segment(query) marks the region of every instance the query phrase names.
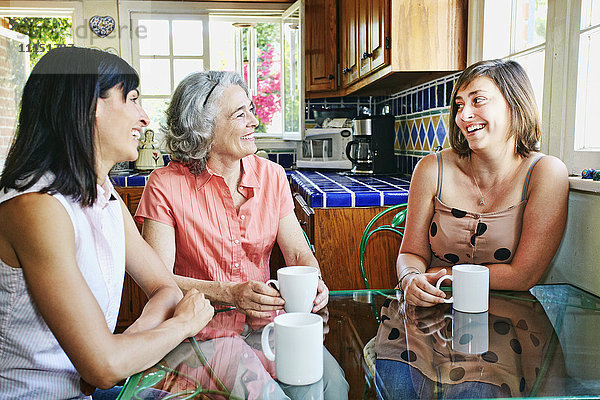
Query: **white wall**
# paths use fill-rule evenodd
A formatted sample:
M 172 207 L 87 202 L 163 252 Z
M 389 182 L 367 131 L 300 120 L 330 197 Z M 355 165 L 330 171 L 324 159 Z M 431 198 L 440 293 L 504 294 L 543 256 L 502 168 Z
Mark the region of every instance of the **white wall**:
M 569 205 L 566 231 L 558 251 L 541 282 L 545 283 L 569 283 L 594 294 L 600 296 L 600 194 L 575 190 L 571 190 L 569 196 Z

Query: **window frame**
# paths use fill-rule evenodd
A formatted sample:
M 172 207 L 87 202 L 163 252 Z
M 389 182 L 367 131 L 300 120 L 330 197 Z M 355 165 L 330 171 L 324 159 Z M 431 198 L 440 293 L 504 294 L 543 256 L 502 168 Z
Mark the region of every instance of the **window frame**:
M 263 21 L 269 19 L 276 20 L 283 25 L 283 17 L 287 11 L 295 6 L 300 8 L 300 22 L 304 12 L 304 2 L 300 0 L 292 5 L 284 3 L 254 3 L 224 2 L 220 3 L 210 2 L 194 2 L 176 3 L 164 1 L 119 1 L 119 21 L 126 21 L 133 27 L 132 14 L 206 14 L 209 21 L 213 18 L 223 18 L 236 17 L 240 21 L 244 19 L 255 22 L 259 19 Z M 259 134 L 256 138 L 274 138 L 284 140 L 301 140 L 301 134 L 304 128 L 304 117 L 303 107 L 301 107 L 299 132 L 285 132 L 285 124 L 282 123 L 281 132 L 276 134 Z M 120 35 L 121 57 L 135 67 L 133 42 L 130 31 L 130 35 Z M 302 56 L 301 63 L 301 88 L 304 84 L 304 61 Z M 304 92 L 300 89 L 300 104 L 304 104 Z M 210 45 L 205 48 L 210 58 Z M 283 94 L 282 92 L 282 114 L 284 110 Z M 301 45 L 304 49 L 304 39 L 302 34 Z M 283 77 L 282 73 L 281 83 L 283 93 Z M 209 29 L 209 24 L 204 24 L 205 29 Z M 254 17 L 247 17 L 250 12 Z M 155 98 L 162 96 L 149 96 Z M 282 61 L 282 71 L 283 73 L 283 59 Z

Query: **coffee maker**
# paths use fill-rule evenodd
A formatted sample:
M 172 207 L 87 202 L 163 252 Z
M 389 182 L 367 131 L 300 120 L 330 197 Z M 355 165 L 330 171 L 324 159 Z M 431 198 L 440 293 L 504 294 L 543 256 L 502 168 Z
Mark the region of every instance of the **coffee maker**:
M 363 115 L 353 119 L 353 129 L 352 140 L 346 145 L 346 154 L 349 160 L 354 164 L 351 173 L 362 174 L 385 174 L 397 172 L 396 160 L 394 154 L 395 130 L 395 119 L 393 115 Z

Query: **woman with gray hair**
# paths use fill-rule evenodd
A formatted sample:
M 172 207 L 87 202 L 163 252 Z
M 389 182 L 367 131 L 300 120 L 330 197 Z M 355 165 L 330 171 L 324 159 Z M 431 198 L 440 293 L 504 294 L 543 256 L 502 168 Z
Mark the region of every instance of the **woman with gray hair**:
M 211 301 L 233 305 L 244 314 L 251 317 L 268 317 L 275 311 L 282 309 L 284 302 L 278 291 L 265 284 L 270 275 L 269 266 L 270 254 L 276 240 L 288 265 L 305 265 L 318 267 L 318 263 L 305 240 L 302 231 L 293 211 L 293 201 L 284 170 L 278 164 L 255 156 L 254 130 L 258 124 L 246 85 L 239 74 L 231 72 L 209 71 L 190 74 L 178 86 L 168 107 L 165 130 L 167 147 L 172 159 L 168 166 L 154 171 L 149 178 L 136 214 L 136 220 L 143 223 L 143 236 L 159 254 L 183 290 L 195 288 L 204 293 Z M 320 279 L 313 312 L 322 309 L 328 302 L 328 289 Z M 242 332 L 246 321 L 236 320 L 234 329 Z

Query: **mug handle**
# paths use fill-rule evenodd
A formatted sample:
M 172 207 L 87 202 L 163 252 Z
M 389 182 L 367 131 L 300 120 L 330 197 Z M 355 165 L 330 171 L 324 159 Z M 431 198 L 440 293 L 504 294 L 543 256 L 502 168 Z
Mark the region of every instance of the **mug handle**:
M 278 280 L 272 279 L 271 279 L 267 281 L 266 284 L 268 287 L 271 283 L 272 284 L 276 287 L 277 291 L 280 291 Z
M 438 338 L 443 347 L 445 347 L 447 342 L 452 342 L 453 336 L 448 337 L 450 338 L 443 337 L 440 331 L 441 329 L 437 330 L 432 334 Z M 446 313 L 445 315 L 444 313 L 444 319 L 449 318 L 450 318 L 452 322 L 454 321 L 453 316 L 454 315 L 450 314 Z
M 444 275 L 438 280 L 436 284 L 436 288 L 439 289 L 441 285 L 442 282 L 447 279 L 453 281 L 453 275 Z M 444 302 L 447 303 L 452 303 L 453 301 L 453 296 L 448 299 L 444 299 Z
M 274 323 L 272 322 L 267 325 L 264 328 L 261 336 L 261 340 L 262 350 L 265 356 L 268 360 L 273 361 L 275 360 L 275 355 L 271 349 L 270 347 L 269 340 L 269 335 L 271 331 L 274 327 Z

